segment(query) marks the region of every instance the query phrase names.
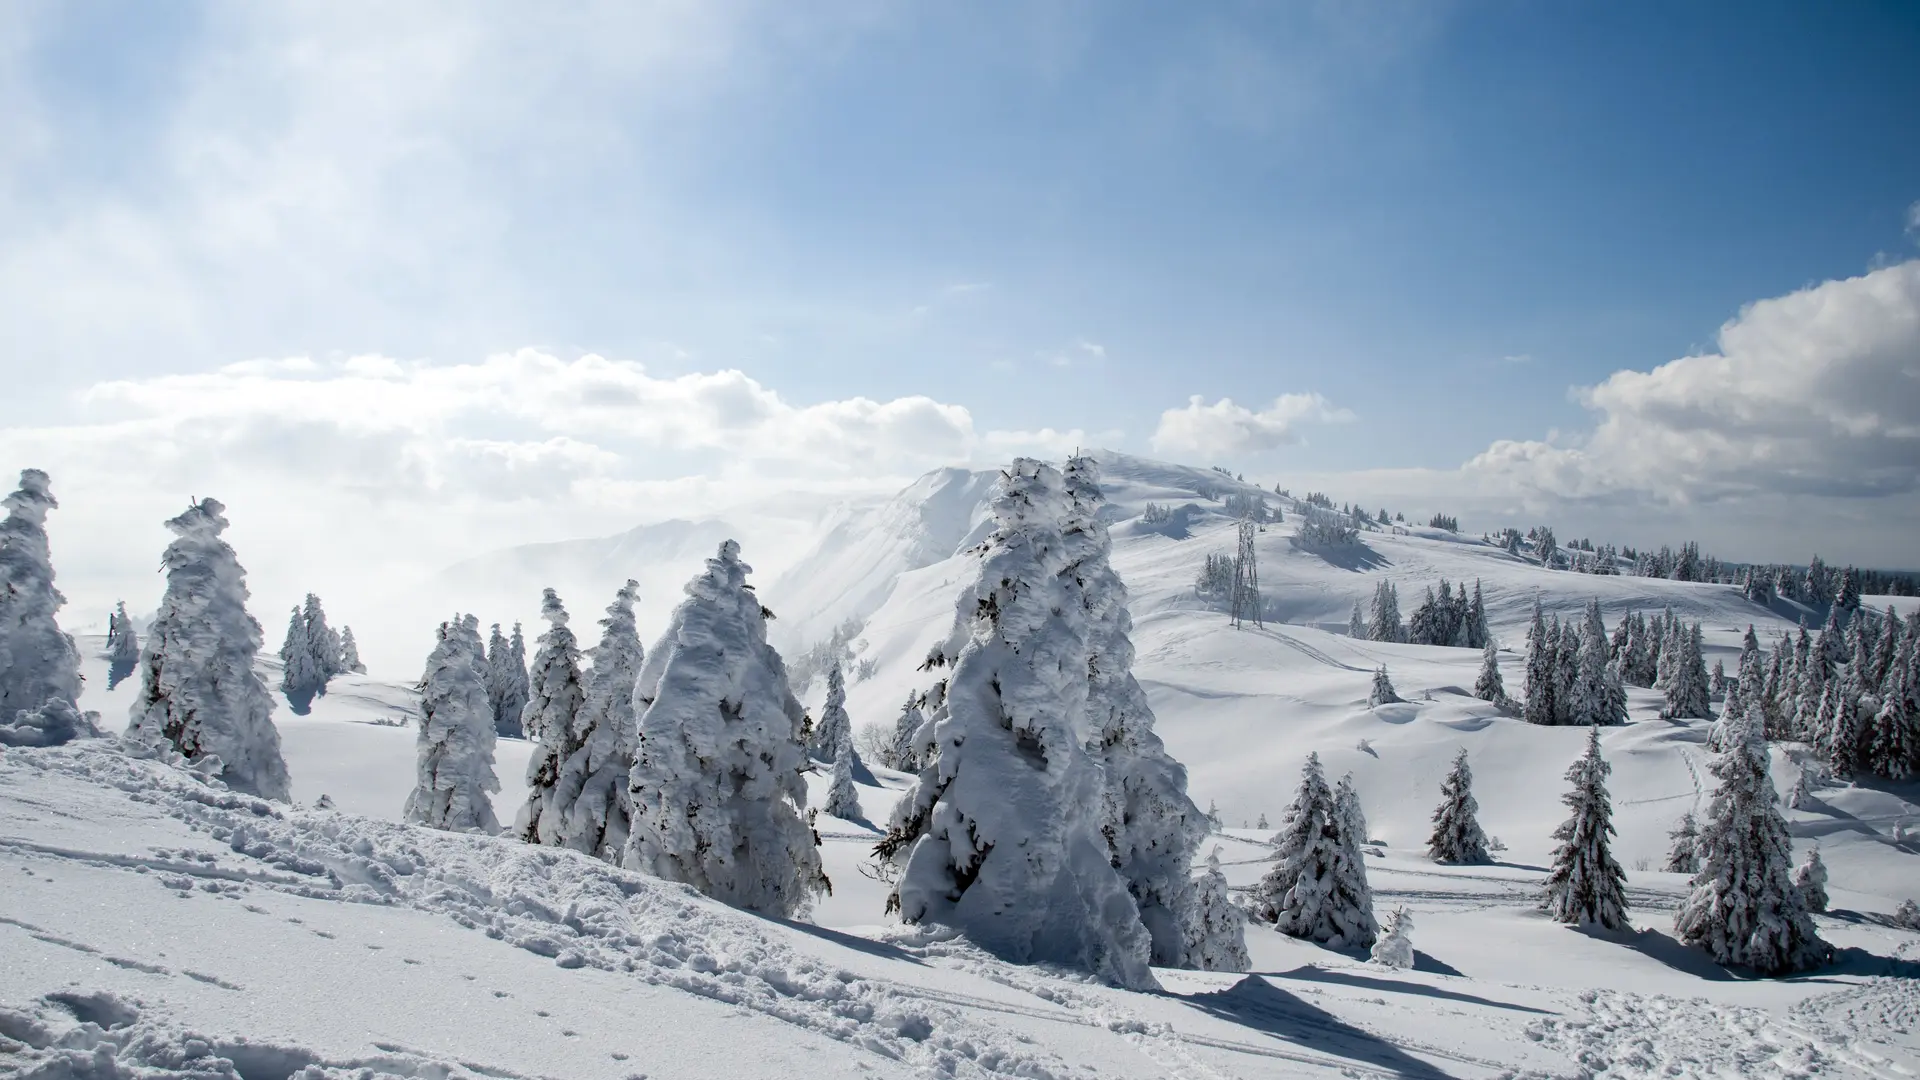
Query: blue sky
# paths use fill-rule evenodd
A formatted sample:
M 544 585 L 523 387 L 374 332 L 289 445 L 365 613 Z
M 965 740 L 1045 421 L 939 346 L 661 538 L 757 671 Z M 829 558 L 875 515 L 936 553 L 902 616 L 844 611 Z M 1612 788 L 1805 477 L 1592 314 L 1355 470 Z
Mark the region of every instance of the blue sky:
M 1827 454 L 1824 472 L 1710 463 L 1678 485 L 1600 467 L 1606 416 L 1570 390 L 1719 348 L 1717 331 L 1749 305 L 1910 262 L 1917 252 L 1908 217 L 1920 196 L 1920 6 L 1868 4 L 628 4 L 532 10 L 519 5 L 18 4 L 0 14 L 0 152 L 0 360 L 45 425 L 126 421 L 98 384 L 210 373 L 241 361 L 366 355 L 453 366 L 523 347 L 637 363 L 656 379 L 737 369 L 790 407 L 925 397 L 970 417 L 972 441 L 876 462 L 867 442 L 837 471 L 908 475 L 929 460 L 1089 439 L 1274 475 L 1330 478 L 1370 501 L 1446 491 L 1496 525 L 1532 517 L 1637 543 L 1700 534 L 1737 557 L 1803 557 L 1822 537 L 1800 528 L 1776 552 L 1732 550 L 1778 515 L 1782 495 L 1871 466 L 1873 499 L 1835 503 L 1826 530 L 1916 515 L 1905 421 L 1920 422 L 1910 338 L 1864 346 L 1884 440 Z M 538 447 L 563 434 L 570 468 L 654 483 L 701 471 L 705 451 L 658 437 L 641 453 L 549 424 L 528 435 L 513 417 L 470 415 L 437 434 Z M 1195 396 L 1261 410 L 1285 394 L 1313 403 L 1272 413 L 1265 438 L 1167 441 L 1162 414 Z M 1452 473 L 1504 439 L 1526 444 L 1524 478 L 1506 487 Z M 1640 422 L 1685 411 L 1673 399 L 1612 396 Z M 256 453 L 353 455 L 365 449 L 268 439 Z M 1862 534 L 1824 546 L 1883 561 L 1899 551 Z M 1898 326 L 1913 287 L 1897 276 L 1879 314 Z M 1825 331 L 1797 336 L 1815 364 Z M 727 472 L 774 471 L 763 453 Z M 616 469 L 593 452 L 645 459 Z

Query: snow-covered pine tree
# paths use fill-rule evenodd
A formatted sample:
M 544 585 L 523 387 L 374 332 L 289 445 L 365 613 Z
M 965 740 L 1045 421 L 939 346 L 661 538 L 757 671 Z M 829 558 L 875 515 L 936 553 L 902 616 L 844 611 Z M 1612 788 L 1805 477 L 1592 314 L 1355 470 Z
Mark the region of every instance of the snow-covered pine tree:
M 1371 616 L 1368 621 L 1368 636 L 1370 640 L 1386 642 L 1401 641 L 1405 635 L 1400 616 L 1396 589 L 1390 581 L 1382 579 L 1377 585 L 1372 604 Z
M 1475 648 L 1482 647 L 1492 639 L 1488 627 L 1480 580 L 1476 578 L 1473 595 L 1466 617 L 1467 635 L 1466 646 Z
M 1909 672 L 1912 665 L 1898 662 L 1891 669 L 1883 690 L 1880 708 L 1872 720 L 1866 740 L 1865 764 L 1874 774 L 1888 779 L 1903 780 L 1913 775 L 1920 764 L 1920 714 L 1916 710 Z
M 1362 610 L 1361 602 L 1356 599 L 1351 613 L 1348 626 L 1348 634 L 1350 638 L 1357 640 L 1363 640 L 1367 638 L 1367 629 Z
M 1816 748 L 1830 776 L 1837 780 L 1851 780 L 1860 766 L 1863 735 L 1860 715 L 1863 705 L 1874 702 L 1875 698 L 1852 693 L 1850 675 L 1848 680 L 1833 690 L 1834 700 L 1831 708 L 1822 711 L 1822 729 Z
M 356 639 L 350 626 L 343 626 L 340 635 L 340 665 L 344 673 L 365 674 L 367 670 L 359 655 Z
M 322 678 L 317 694 L 324 696 L 328 680 L 333 676 L 341 673 L 339 636 L 329 626 L 320 598 L 315 593 L 308 593 L 305 598 L 302 615 L 306 633 L 308 650 Z
M 840 664 L 836 660 L 828 667 L 826 697 L 819 720 L 812 729 L 809 753 L 814 760 L 829 764 L 837 761 L 841 742 L 852 743 L 852 724 L 845 708 L 846 691 Z
M 1554 919 L 1569 924 L 1596 924 L 1611 930 L 1627 926 L 1624 872 L 1611 855 L 1611 803 L 1604 780 L 1612 769 L 1601 755 L 1598 728 L 1591 728 L 1586 753 L 1572 765 L 1565 776 L 1572 786 L 1562 800 L 1573 813 L 1552 835 L 1558 842 L 1541 907 Z
M 1871 679 L 1863 681 L 1863 689 L 1877 692 L 1884 684 L 1898 654 L 1902 637 L 1900 620 L 1895 609 L 1890 604 L 1882 618 L 1882 629 L 1874 657 L 1873 673 Z
M 1401 701 L 1389 677 L 1386 667 L 1383 663 L 1376 670 L 1373 676 L 1368 702 L 1369 707 Z
M 1577 723 L 1575 709 L 1578 704 L 1575 699 L 1580 673 L 1578 628 L 1570 621 L 1562 624 L 1556 616 L 1550 627 L 1550 636 L 1554 641 L 1554 694 L 1556 709 L 1555 724 L 1566 725 Z
M 312 700 L 320 692 L 325 680 L 309 648 L 306 625 L 300 605 L 292 608 L 287 634 L 280 651 L 283 668 L 281 690 L 295 715 L 309 714 Z
M 585 733 L 579 728 L 586 692 L 580 669 L 581 654 L 575 636 L 568 626 L 569 616 L 553 588 L 543 590 L 542 616 L 550 626 L 539 638 L 530 678 L 533 694 L 521 714 L 520 727 L 536 744 L 527 765 L 527 798 L 515 821 L 515 834 L 525 842 L 556 846 L 564 841 L 566 805 L 558 788 L 562 766 L 582 751 Z
M 1706 673 L 1702 656 L 1701 627 L 1697 621 L 1690 629 L 1676 631 L 1674 638 L 1678 654 L 1672 667 L 1666 689 L 1667 705 L 1662 714 L 1669 718 L 1711 719 L 1712 715 Z
M 1415 963 L 1415 953 L 1411 941 L 1413 921 L 1409 911 L 1403 906 L 1399 906 L 1390 914 L 1382 935 L 1371 949 L 1370 962 L 1386 967 L 1401 970 L 1411 969 Z
M 891 757 L 891 761 L 883 763 L 902 772 L 917 773 L 927 764 L 922 758 L 922 729 L 925 724 L 925 718 L 919 706 L 919 696 L 909 691 L 894 731 Z
M 1346 837 L 1340 808 L 1326 783 L 1317 753 L 1311 754 L 1303 771 L 1300 787 L 1276 837 L 1275 861 L 1254 891 L 1255 915 L 1287 935 L 1319 941 L 1340 948 L 1366 948 L 1376 939 L 1377 932 L 1359 853 L 1359 840 Z
M 828 815 L 850 821 L 862 820 L 864 816 L 853 777 L 854 748 L 850 736 L 841 740 L 841 744 L 834 753 L 830 785 L 823 809 Z
M 1747 715 L 1728 729 L 1729 746 L 1710 767 L 1718 782 L 1701 835 L 1701 870 L 1695 875 L 1693 891 L 1676 914 L 1675 926 L 1681 941 L 1705 947 L 1717 963 L 1744 966 L 1772 976 L 1824 965 L 1832 956 L 1832 948 L 1819 938 L 1801 896 L 1791 881 L 1792 846 L 1770 775 L 1768 748 L 1763 736 L 1764 719 L 1757 705 L 1749 705 Z
M 686 598 L 674 609 L 665 632 L 642 667 L 634 698 L 640 717 L 641 747 L 629 780 L 635 819 L 622 864 L 683 883 L 733 906 L 786 918 L 800 916 L 829 884 L 819 862 L 818 839 L 806 820 L 806 751 L 801 741 L 804 712 L 792 693 L 781 658 L 766 642 L 767 612 L 746 580 L 751 568 L 741 560 L 739 544 L 728 539 L 685 588 Z
M 1810 848 L 1805 862 L 1796 867 L 1790 881 L 1800 895 L 1802 904 L 1807 912 L 1816 914 L 1826 912 L 1829 905 L 1829 897 L 1827 891 L 1828 873 L 1820 854 L 1819 846 L 1815 844 Z
M 561 761 L 547 812 L 553 814 L 555 843 L 610 861 L 618 861 L 630 833 L 632 812 L 628 785 L 639 739 L 633 695 L 644 655 L 633 616 L 639 583 L 629 578 L 605 611 L 600 642 L 590 652 L 592 667 L 582 678 L 581 704 L 573 722 L 572 751 Z M 564 678 L 563 665 L 545 669 Z
M 1625 717 L 1611 714 L 1612 701 L 1608 686 L 1608 641 L 1598 601 L 1596 597 L 1587 604 L 1578 636 L 1577 667 L 1568 713 L 1569 722 L 1576 725 L 1595 726 L 1624 722 Z
M 139 667 L 140 651 L 139 639 L 131 618 L 126 612 L 124 602 L 119 602 L 113 617 L 118 625 L 109 646 L 109 661 L 108 690 L 115 689 L 120 683 L 134 674 Z
M 1473 690 L 1475 698 L 1501 705 L 1506 701 L 1503 681 L 1500 673 L 1497 642 L 1489 638 L 1485 645 L 1480 669 Z
M 1698 873 L 1699 828 L 1694 813 L 1687 811 L 1669 834 L 1670 846 L 1666 862 L 1663 868 L 1666 872 L 1692 874 Z
M 262 628 L 247 612 L 245 574 L 230 545 L 219 538 L 228 525 L 221 502 L 203 498 L 165 524 L 176 535 L 162 556 L 168 584 L 142 656 L 142 691 L 131 709 L 130 737 L 149 744 L 169 746 L 191 760 L 216 757 L 221 761 L 220 777 L 233 789 L 282 802 L 290 799 L 290 781 L 271 716 L 272 704 L 267 687 L 253 669 L 262 641 Z
M 1448 777 L 1443 781 L 1440 802 L 1432 816 L 1434 827 L 1429 840 L 1429 856 L 1434 862 L 1467 865 L 1484 864 L 1490 861 L 1486 837 L 1477 820 L 1477 803 L 1471 791 L 1472 775 L 1465 748 L 1458 752 Z
M 1209 854 L 1203 871 L 1193 884 L 1194 901 L 1189 907 L 1184 950 L 1188 966 L 1199 970 L 1245 972 L 1252 966 L 1245 944 L 1246 915 L 1232 900 L 1228 885 L 1219 863 L 1219 850 L 1216 846 Z
M 1342 835 L 1355 849 L 1367 843 L 1368 825 L 1353 782 L 1352 774 L 1347 772 L 1335 786 L 1334 797 L 1336 820 Z
M 1724 700 L 1727 690 L 1727 680 L 1722 661 L 1717 657 L 1710 672 L 1709 685 L 1710 696 L 1712 700 Z
M 66 600 L 56 587 L 46 527 L 47 512 L 58 507 L 46 472 L 27 468 L 20 473 L 19 488 L 0 503 L 8 513 L 0 523 L 0 724 L 14 720 L 18 713 L 32 713 L 51 702 L 76 705 L 81 691 L 80 656 L 73 639 L 59 628 L 56 615 Z
M 1017 962 L 1052 961 L 1088 970 L 1124 986 L 1151 987 L 1151 936 L 1102 831 L 1108 816 L 1103 770 L 1086 749 L 1094 734 L 1088 716 L 1090 633 L 1087 603 L 1074 570 L 1087 549 L 1080 537 L 1069 541 L 1063 526 L 1074 513 L 1062 475 L 1044 463 L 1022 458 L 1004 472 L 994 498 L 995 529 L 974 552 L 974 578 L 957 599 L 954 627 L 929 660 L 952 664 L 944 702 L 934 714 L 938 759 L 900 799 L 877 854 L 900 869 L 889 907 L 910 923 L 935 923 L 960 929 L 980 946 Z
M 1558 710 L 1554 698 L 1555 671 L 1557 658 L 1557 644 L 1550 635 L 1539 597 L 1536 596 L 1532 618 L 1527 637 L 1525 694 L 1522 717 L 1528 724 L 1553 725 Z
M 1108 840 L 1110 860 L 1126 884 L 1152 941 L 1152 963 L 1191 968 L 1197 962 L 1185 955 L 1185 928 L 1191 921 L 1194 896 L 1190 867 L 1209 826 L 1188 794 L 1186 769 L 1167 753 L 1145 693 L 1132 673 L 1134 658 L 1127 589 L 1111 565 L 1111 539 L 1101 514 L 1105 501 L 1094 460 L 1076 455 L 1062 474 L 1071 509 L 1062 535 L 1069 549 L 1066 577 L 1077 581 L 1086 617 L 1088 684 L 1086 702 L 1089 750 L 1104 775 L 1104 821 L 1100 829 Z
M 515 622 L 504 650 L 490 651 L 488 659 L 492 678 L 497 680 L 498 692 L 494 699 L 497 735 L 510 738 L 526 738 L 527 734 L 521 726 L 524 710 L 532 695 L 531 678 L 528 671 L 526 648 L 521 623 Z
M 490 796 L 501 789 L 494 767 L 495 735 L 491 706 L 486 697 L 484 664 L 476 620 L 471 614 L 440 625 L 437 644 L 427 661 L 420 685 L 421 709 L 417 738 L 416 784 L 404 808 L 405 821 L 438 829 L 493 834 L 500 830 Z
M 491 627 L 486 646 L 486 686 L 490 704 L 495 720 L 497 734 L 504 736 L 510 734 L 499 727 L 503 698 L 507 688 L 510 647 L 499 623 L 493 623 Z M 514 735 L 518 734 L 518 713 L 513 717 Z

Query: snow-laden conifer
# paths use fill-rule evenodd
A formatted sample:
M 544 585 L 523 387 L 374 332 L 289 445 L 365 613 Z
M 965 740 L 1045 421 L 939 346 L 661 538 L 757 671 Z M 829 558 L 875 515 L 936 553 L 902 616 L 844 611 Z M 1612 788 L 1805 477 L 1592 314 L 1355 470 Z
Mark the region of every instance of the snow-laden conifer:
M 1805 910 L 1816 914 L 1826 912 L 1830 903 L 1827 891 L 1828 874 L 1817 844 L 1810 848 L 1806 860 L 1794 869 L 1791 881 L 1799 893 Z
M 109 662 L 108 689 L 112 690 L 138 670 L 140 655 L 139 638 L 130 616 L 126 613 L 124 602 L 119 602 L 112 619 L 118 624 L 109 641 Z
M 1569 710 L 1570 722 L 1580 725 L 1611 725 L 1625 722 L 1624 694 L 1615 692 L 1610 665 L 1608 641 L 1597 598 L 1589 601 L 1579 634 L 1578 669 L 1573 697 Z
M 1351 611 L 1348 627 L 1348 634 L 1351 639 L 1362 640 L 1367 639 L 1367 629 L 1360 600 L 1356 600 Z
M 1203 870 L 1193 884 L 1193 902 L 1189 908 L 1185 930 L 1185 954 L 1188 967 L 1211 971 L 1244 972 L 1252 966 L 1245 942 L 1246 915 L 1232 899 L 1228 884 L 1219 864 L 1219 850 L 1216 846 L 1209 854 Z
M 1764 719 L 1757 705 L 1750 705 L 1745 717 L 1727 731 L 1728 747 L 1710 767 L 1718 782 L 1700 840 L 1701 868 L 1693 880 L 1694 888 L 1676 915 L 1675 927 L 1682 941 L 1705 947 L 1717 962 L 1751 968 L 1764 974 L 1783 974 L 1819 966 L 1830 960 L 1832 949 L 1819 938 L 1799 891 L 1793 886 L 1791 843 L 1770 775 L 1769 753 L 1762 733 Z
M 1448 777 L 1443 781 L 1440 802 L 1432 816 L 1434 827 L 1429 840 L 1429 855 L 1435 862 L 1451 864 L 1484 864 L 1490 861 L 1486 837 L 1477 820 L 1477 802 L 1472 793 L 1472 774 L 1465 748 L 1458 752 Z
M 490 795 L 501 790 L 494 764 L 495 736 L 491 706 L 486 696 L 484 664 L 476 619 L 470 615 L 442 623 L 420 683 L 421 713 L 416 741 L 416 784 L 403 810 L 406 821 L 438 829 L 493 834 L 500 830 Z
M 310 651 L 306 625 L 301 608 L 296 604 L 292 609 L 286 637 L 280 651 L 282 666 L 281 690 L 294 714 L 303 715 L 309 713 L 312 700 L 322 689 L 325 679 L 317 661 Z
M 301 611 L 307 639 L 307 648 L 321 676 L 320 694 L 325 695 L 327 680 L 343 672 L 340 662 L 340 641 L 337 633 L 329 626 L 320 597 L 313 593 L 307 593 Z
M 1522 717 L 1529 724 L 1550 725 L 1556 722 L 1557 708 L 1554 695 L 1555 674 L 1557 663 L 1557 642 L 1548 630 L 1540 600 L 1536 594 L 1532 618 L 1528 631 L 1525 664 L 1525 693 Z
M 221 502 L 203 498 L 166 523 L 175 536 L 162 557 L 168 584 L 142 656 L 142 691 L 131 709 L 130 736 L 149 744 L 169 746 L 191 760 L 218 757 L 220 778 L 236 790 L 283 802 L 290 798 L 290 781 L 271 716 L 272 704 L 267 687 L 253 669 L 262 641 L 262 628 L 247 612 L 245 574 L 231 547 L 219 537 L 228 525 Z
M 1484 647 L 1481 665 L 1473 690 L 1475 697 L 1498 705 L 1506 701 L 1504 685 L 1500 672 L 1497 642 L 1489 637 Z
M 1004 473 L 992 503 L 996 529 L 974 553 L 973 579 L 957 598 L 954 626 L 928 662 L 952 665 L 942 705 L 933 714 L 938 756 L 897 803 L 887 835 L 876 851 L 901 871 L 890 904 L 908 923 L 935 923 L 961 929 L 979 945 L 1017 962 L 1047 960 L 1083 968 L 1125 986 L 1155 986 L 1148 964 L 1152 941 L 1102 830 L 1108 819 L 1105 775 L 1086 747 L 1095 735 L 1089 717 L 1089 618 L 1075 561 L 1087 553 L 1082 537 L 1070 543 L 1063 527 L 1073 511 L 1063 476 L 1049 465 L 1019 458 Z
M 733 906 L 782 917 L 798 917 L 829 884 L 819 861 L 818 839 L 806 819 L 806 751 L 801 741 L 804 712 L 792 693 L 781 658 L 766 642 L 767 612 L 750 586 L 738 543 L 728 539 L 685 588 L 686 598 L 674 609 L 665 632 L 645 661 L 634 694 L 640 711 L 640 749 L 629 781 L 635 819 L 622 864 L 683 883 Z
M 922 730 L 926 723 L 925 717 L 921 710 L 919 695 L 909 691 L 894 730 L 890 759 L 882 764 L 903 772 L 918 773 L 925 765 L 922 748 L 923 738 Z M 932 732 L 927 732 L 925 738 L 930 738 Z
M 530 676 L 532 697 L 522 711 L 520 727 L 536 744 L 527 764 L 527 798 L 515 821 L 515 834 L 527 843 L 561 845 L 566 834 L 565 817 L 569 803 L 558 789 L 563 764 L 578 755 L 585 744 L 580 722 L 586 696 L 580 668 L 581 654 L 566 611 L 554 589 L 543 590 L 542 616 L 550 626 L 539 638 Z
M 47 474 L 36 468 L 21 471 L 19 488 L 0 503 L 8 513 L 0 523 L 0 724 L 13 720 L 18 713 L 36 711 L 51 701 L 75 705 L 81 693 L 80 656 L 73 639 L 59 628 L 56 616 L 66 600 L 56 587 L 46 526 L 47 512 L 58 507 Z M 40 730 L 56 730 L 57 724 Z
M 1372 604 L 1371 615 L 1367 622 L 1369 638 L 1374 641 L 1393 642 L 1402 640 L 1405 635 L 1398 606 L 1397 591 L 1392 582 L 1382 579 L 1377 585 Z
M 367 670 L 359 655 L 356 639 L 350 626 L 343 626 L 340 635 L 340 665 L 343 672 L 355 674 L 365 674 Z
M 1574 924 L 1597 924 L 1611 930 L 1627 926 L 1624 872 L 1611 855 L 1611 804 L 1605 781 L 1612 768 L 1600 755 L 1599 730 L 1593 727 L 1585 754 L 1572 765 L 1565 776 L 1572 786 L 1563 799 L 1572 814 L 1553 834 L 1558 842 L 1541 907 L 1557 921 Z
M 1402 970 L 1411 969 L 1415 963 L 1415 955 L 1411 940 L 1413 921 L 1407 909 L 1401 905 L 1390 914 L 1382 935 L 1373 945 L 1370 957 L 1371 962 L 1385 967 Z
M 1274 864 L 1256 887 L 1254 915 L 1284 933 L 1345 948 L 1370 947 L 1378 934 L 1359 850 L 1361 839 L 1348 837 L 1333 792 L 1328 788 L 1317 754 L 1310 754 L 1303 771 L 1301 785 L 1275 839 Z
M 1396 703 L 1401 701 L 1391 681 L 1385 665 L 1381 664 L 1373 675 L 1368 701 L 1369 708 L 1388 703 Z
M 1195 962 L 1185 955 L 1185 932 L 1194 898 L 1190 869 L 1208 826 L 1187 792 L 1187 770 L 1169 754 L 1155 729 L 1155 715 L 1133 672 L 1134 653 L 1127 589 L 1111 565 L 1111 539 L 1101 513 L 1105 503 L 1095 462 L 1087 456 L 1072 457 L 1061 477 L 1070 506 L 1063 531 L 1068 563 L 1062 582 L 1075 583 L 1084 609 L 1087 657 L 1086 743 L 1104 778 L 1102 833 L 1107 837 L 1110 861 L 1125 882 L 1152 941 L 1151 961 L 1159 965 L 1193 967 Z
M 496 633 L 488 648 L 489 691 L 495 714 L 496 733 L 501 737 L 524 738 L 527 734 L 522 727 L 522 715 L 532 695 L 531 679 L 527 669 L 527 655 L 521 625 L 515 622 L 510 639 Z
M 841 740 L 841 744 L 834 753 L 830 784 L 823 809 L 828 815 L 846 820 L 860 820 L 864 817 L 853 775 L 854 748 L 850 737 Z
M 1699 871 L 1699 832 L 1697 820 L 1692 812 L 1687 811 L 1668 834 L 1670 842 L 1669 852 L 1663 868 L 1666 872 L 1692 875 Z
M 1920 711 L 1916 709 L 1911 683 L 1910 664 L 1895 663 L 1883 688 L 1880 707 L 1872 720 L 1866 739 L 1865 764 L 1877 776 L 1903 781 L 1920 769 Z
M 838 761 L 838 749 L 843 742 L 852 745 L 852 723 L 845 707 L 846 693 L 841 665 L 836 661 L 827 668 L 827 690 L 820 717 L 812 729 L 809 750 L 814 760 L 826 763 Z
M 1663 714 L 1670 718 L 1687 718 L 1708 719 L 1712 717 L 1707 676 L 1702 655 L 1701 626 L 1697 622 L 1689 629 L 1676 629 L 1674 637 L 1677 652 L 1666 687 L 1666 706 Z
M 644 654 L 635 624 L 634 607 L 639 584 L 630 578 L 605 611 L 600 642 L 591 651 L 592 667 L 583 678 L 582 704 L 574 720 L 570 751 L 560 764 L 550 803 L 557 844 L 617 862 L 629 836 L 632 813 L 628 780 L 637 751 L 638 729 L 633 697 Z

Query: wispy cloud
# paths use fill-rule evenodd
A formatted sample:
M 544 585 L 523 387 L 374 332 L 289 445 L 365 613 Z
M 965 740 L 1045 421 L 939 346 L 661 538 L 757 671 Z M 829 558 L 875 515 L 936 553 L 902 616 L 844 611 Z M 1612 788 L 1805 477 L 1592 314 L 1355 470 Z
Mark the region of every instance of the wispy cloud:
M 1224 397 L 1209 405 L 1201 395 L 1193 395 L 1184 407 L 1163 411 L 1151 442 L 1155 450 L 1164 453 L 1193 453 L 1208 457 L 1263 452 L 1304 441 L 1301 426 L 1313 423 L 1343 423 L 1356 419 L 1349 409 L 1335 407 L 1319 393 L 1281 394 L 1269 407 L 1255 411 Z

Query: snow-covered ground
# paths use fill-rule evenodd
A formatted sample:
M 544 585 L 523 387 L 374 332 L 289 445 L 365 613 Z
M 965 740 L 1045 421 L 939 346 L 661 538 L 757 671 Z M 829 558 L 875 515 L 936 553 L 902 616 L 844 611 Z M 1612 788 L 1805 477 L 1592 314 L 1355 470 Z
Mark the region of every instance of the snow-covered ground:
M 1190 589 L 1205 553 L 1232 551 L 1233 523 L 1195 489 L 1246 490 L 1218 473 L 1108 456 L 1116 566 L 1132 591 L 1139 675 L 1171 752 L 1189 767 L 1194 800 L 1218 805 L 1227 828 L 1211 839 L 1233 886 L 1252 885 L 1269 854 L 1256 818 L 1278 820 L 1309 751 L 1359 786 L 1377 852 L 1366 860 L 1380 916 L 1402 904 L 1415 915 L 1416 969 L 1400 971 L 1250 927 L 1253 976 L 1160 971 L 1165 994 L 1120 992 L 1069 973 L 1004 964 L 958 941 L 893 925 L 867 856 L 906 777 L 883 770 L 860 793 L 866 821 L 819 820 L 833 891 L 804 923 L 762 919 L 574 854 L 398 825 L 413 764 L 411 670 L 338 679 L 306 718 L 278 711 L 297 808 L 233 796 L 103 742 L 0 755 L 0 1040 L 0 1075 L 661 1077 L 810 1075 L 1079 1077 L 1911 1076 L 1920 1071 L 1920 938 L 1887 917 L 1920 883 L 1920 784 L 1825 788 L 1813 809 L 1788 811 L 1797 847 L 1820 842 L 1836 909 L 1816 922 L 1842 954 L 1833 968 L 1785 981 L 1735 978 L 1671 937 L 1684 877 L 1654 871 L 1680 813 L 1705 808 L 1703 727 L 1657 719 L 1654 694 L 1631 690 L 1633 723 L 1604 733 L 1634 932 L 1577 932 L 1534 913 L 1565 781 L 1586 732 L 1525 726 L 1470 697 L 1478 652 L 1354 641 L 1338 628 L 1384 574 L 1410 612 L 1426 584 L 1480 580 L 1496 637 L 1516 648 L 1535 597 L 1564 617 L 1598 595 L 1610 626 L 1624 611 L 1666 608 L 1705 623 L 1709 659 L 1730 659 L 1748 622 L 1766 639 L 1795 625 L 1799 612 L 1757 608 L 1728 587 L 1547 572 L 1470 538 L 1419 528 L 1327 555 L 1293 547 L 1293 514 L 1258 537 L 1267 626 L 1235 630 Z M 932 478 L 885 508 L 837 519 L 783 590 L 821 630 L 849 614 L 868 620 L 859 653 L 876 672 L 848 689 L 853 722 L 891 724 L 930 644 L 946 634 L 983 483 L 961 474 Z M 1470 753 L 1483 824 L 1506 845 L 1494 867 L 1437 867 L 1421 855 L 1439 783 L 1459 747 Z M 86 640 L 89 707 L 118 731 L 136 687 L 107 691 L 99 641 Z M 499 817 L 510 822 L 522 798 L 527 743 L 501 741 Z M 1371 671 L 1384 662 L 1407 704 L 1366 708 Z M 1194 506 L 1176 526 L 1148 530 L 1136 519 L 1147 501 Z M 1794 751 L 1775 749 L 1774 782 L 1785 791 L 1798 774 Z M 1508 688 L 1521 685 L 1517 653 L 1505 653 Z

